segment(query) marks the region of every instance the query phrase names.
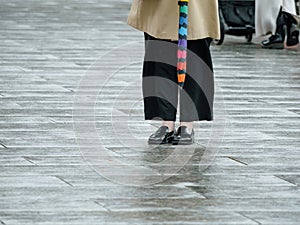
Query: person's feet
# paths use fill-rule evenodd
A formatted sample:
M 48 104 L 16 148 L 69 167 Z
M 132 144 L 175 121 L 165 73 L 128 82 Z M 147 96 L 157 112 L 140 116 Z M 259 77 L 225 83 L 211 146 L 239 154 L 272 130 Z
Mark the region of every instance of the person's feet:
M 284 47 L 284 40 L 282 36 L 278 34 L 277 34 L 270 36 L 268 39 L 261 42 L 263 48 L 278 49 L 283 49 Z
M 162 144 L 185 145 L 189 145 L 194 143 L 194 137 L 193 122 L 181 122 L 179 127 L 175 133 L 174 130 L 174 121 L 163 121 L 162 126 L 154 133 L 149 137 L 148 142 L 150 144 Z
M 295 49 L 298 47 L 299 41 L 299 27 L 298 29 L 299 20 L 291 14 L 286 12 L 283 12 L 284 16 L 285 14 L 287 25 L 287 37 L 285 47 L 287 49 Z
M 167 126 L 170 132 L 173 131 L 174 131 L 175 123 L 174 121 L 162 121 L 162 126 Z
M 156 132 L 149 137 L 148 142 L 150 144 L 165 144 L 172 143 L 173 140 L 174 130 L 170 131 L 170 130 L 168 126 L 161 126 Z
M 172 144 L 177 145 L 189 145 L 194 143 L 194 131 L 192 127 L 191 129 L 186 126 L 180 126 L 177 130 L 175 134 L 174 135 L 173 139 Z
M 180 122 L 180 126 L 184 126 L 191 130 L 193 129 L 193 122 Z
M 298 47 L 299 41 L 299 30 L 297 26 L 297 24 L 293 23 L 291 23 L 291 25 L 288 30 L 287 35 L 287 39 L 285 48 L 286 47 L 288 49 L 294 49 Z

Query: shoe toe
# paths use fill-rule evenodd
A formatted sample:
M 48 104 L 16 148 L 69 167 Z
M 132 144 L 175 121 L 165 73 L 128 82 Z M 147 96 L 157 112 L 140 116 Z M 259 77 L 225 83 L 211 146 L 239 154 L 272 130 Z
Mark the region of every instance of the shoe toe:
M 194 130 L 189 131 L 187 127 L 181 126 L 183 127 L 179 127 L 176 133 L 175 135 L 174 133 L 174 137 L 172 143 L 172 144 L 176 145 L 180 144 L 185 145 L 193 144 L 194 142 Z
M 168 127 L 163 126 L 159 128 L 154 134 L 150 135 L 149 140 L 148 138 L 148 143 L 151 144 L 166 144 L 171 142 L 174 133 L 172 130 L 170 133 Z

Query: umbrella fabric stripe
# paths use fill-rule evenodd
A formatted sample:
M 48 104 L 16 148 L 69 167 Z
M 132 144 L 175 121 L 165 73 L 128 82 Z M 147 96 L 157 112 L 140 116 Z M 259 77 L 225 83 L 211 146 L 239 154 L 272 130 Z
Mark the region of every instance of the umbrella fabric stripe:
M 186 51 L 179 49 L 177 53 L 177 57 L 180 61 L 181 58 L 184 58 L 185 59 L 187 55 Z
M 185 14 L 187 18 L 188 11 L 188 7 L 187 3 L 181 3 L 180 12 L 181 14 Z
M 180 24 L 185 27 L 187 27 L 188 22 L 188 18 L 183 16 L 186 16 L 186 14 L 182 14 L 181 12 L 180 17 Z
M 177 67 L 178 70 L 181 71 L 186 71 L 186 61 L 181 61 L 183 62 L 178 62 Z
M 184 82 L 185 78 L 185 74 L 179 74 L 178 76 L 178 80 L 179 84 Z
M 186 28 L 182 26 L 181 26 L 179 30 L 179 35 L 184 36 L 186 36 L 187 32 L 187 28 Z
M 183 46 L 184 47 L 188 46 L 187 45 L 187 40 L 183 39 L 180 39 L 178 42 L 179 47 Z
M 182 39 L 187 39 L 187 35 L 179 35 L 179 38 Z

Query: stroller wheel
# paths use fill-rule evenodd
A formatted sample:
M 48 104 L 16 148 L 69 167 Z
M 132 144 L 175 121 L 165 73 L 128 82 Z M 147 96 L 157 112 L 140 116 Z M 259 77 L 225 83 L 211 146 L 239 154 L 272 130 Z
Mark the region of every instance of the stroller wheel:
M 245 37 L 248 43 L 250 43 L 252 41 L 253 35 L 252 33 L 249 33 L 245 35 Z
M 224 41 L 224 34 L 223 36 L 221 32 L 221 36 L 220 39 L 214 39 L 214 43 L 217 45 L 222 45 Z

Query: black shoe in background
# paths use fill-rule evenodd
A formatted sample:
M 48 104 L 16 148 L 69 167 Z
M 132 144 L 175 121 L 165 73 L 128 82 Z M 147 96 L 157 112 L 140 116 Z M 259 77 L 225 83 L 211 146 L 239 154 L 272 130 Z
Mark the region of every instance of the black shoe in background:
M 299 31 L 297 21 L 291 16 L 293 15 L 287 15 L 288 19 L 287 30 L 287 37 L 286 46 L 289 47 L 297 47 L 299 43 Z
M 278 49 L 283 49 L 284 47 L 284 40 L 282 36 L 278 34 L 274 34 L 276 35 L 272 35 L 269 39 L 262 41 L 262 43 L 261 43 L 263 48 Z

